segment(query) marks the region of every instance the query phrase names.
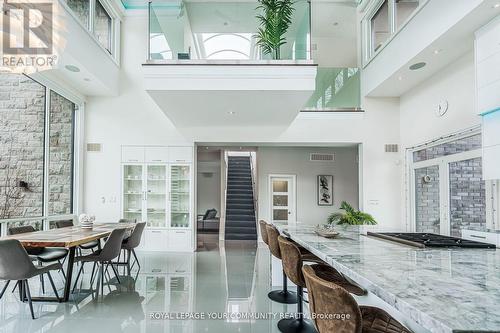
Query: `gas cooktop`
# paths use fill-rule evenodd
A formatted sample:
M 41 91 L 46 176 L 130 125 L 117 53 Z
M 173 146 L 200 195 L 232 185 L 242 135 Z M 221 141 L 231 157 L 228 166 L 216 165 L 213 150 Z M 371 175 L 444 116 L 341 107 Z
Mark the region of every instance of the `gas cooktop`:
M 426 247 L 442 247 L 479 248 L 487 248 L 496 249 L 496 245 L 458 238 L 429 233 L 382 233 L 368 232 L 367 235 L 397 242 L 404 244 L 423 248 Z

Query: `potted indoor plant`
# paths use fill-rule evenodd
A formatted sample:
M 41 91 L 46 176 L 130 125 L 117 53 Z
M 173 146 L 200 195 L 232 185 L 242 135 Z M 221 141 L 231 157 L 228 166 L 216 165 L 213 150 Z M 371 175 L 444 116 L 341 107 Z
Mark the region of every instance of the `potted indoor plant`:
M 292 16 L 294 9 L 292 0 L 258 0 L 259 6 L 255 9 L 263 11 L 262 13 L 256 16 L 260 24 L 258 31 L 254 38 L 256 38 L 256 45 L 260 47 L 261 51 L 265 54 L 270 54 L 273 59 L 280 59 L 280 47 L 286 43 L 285 35 L 292 21 Z
M 340 208 L 344 212 L 336 212 L 329 215 L 328 220 L 328 224 L 331 225 L 335 224 L 338 225 L 373 225 L 377 224 L 376 220 L 369 214 L 355 209 L 349 204 L 345 200 L 341 204 Z

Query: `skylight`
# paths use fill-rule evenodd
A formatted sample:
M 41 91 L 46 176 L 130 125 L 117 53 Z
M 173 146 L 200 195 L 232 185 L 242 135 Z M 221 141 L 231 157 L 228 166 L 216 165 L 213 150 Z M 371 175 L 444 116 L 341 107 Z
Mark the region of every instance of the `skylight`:
M 205 59 L 239 60 L 247 60 L 251 58 L 252 40 L 252 33 L 201 33 L 200 37 L 205 57 Z

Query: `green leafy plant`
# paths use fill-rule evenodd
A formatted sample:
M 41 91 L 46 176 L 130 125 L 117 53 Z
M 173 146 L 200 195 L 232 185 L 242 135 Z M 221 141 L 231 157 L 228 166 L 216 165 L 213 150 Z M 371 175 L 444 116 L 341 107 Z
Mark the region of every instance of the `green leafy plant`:
M 284 36 L 288 29 L 292 21 L 292 16 L 294 9 L 294 2 L 291 0 L 258 0 L 259 5 L 256 9 L 262 11 L 262 14 L 256 16 L 260 23 L 260 26 L 257 33 L 254 37 L 256 39 L 256 43 L 261 49 L 264 54 L 271 54 L 274 59 L 280 59 L 280 47 L 286 43 L 286 39 Z
M 338 212 L 330 214 L 328 218 L 328 223 L 331 224 L 335 223 L 339 225 L 365 225 L 363 224 L 370 225 L 374 225 L 378 223 L 375 220 L 370 214 L 359 211 L 354 209 L 351 205 L 344 201 L 341 204 L 340 209 L 345 212 Z

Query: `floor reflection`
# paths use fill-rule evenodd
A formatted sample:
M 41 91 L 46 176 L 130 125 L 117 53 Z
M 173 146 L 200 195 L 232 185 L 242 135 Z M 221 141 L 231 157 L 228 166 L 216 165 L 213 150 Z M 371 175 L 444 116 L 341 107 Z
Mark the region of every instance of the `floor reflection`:
M 220 243 L 208 250 L 195 253 L 176 254 L 172 253 L 138 253 L 141 264 L 141 271 L 133 270 L 130 277 L 120 270 L 120 284 L 115 277 L 106 282 L 104 296 L 96 300 L 90 289 L 90 270 L 85 270 L 84 278 L 73 294 L 71 302 L 63 304 L 51 303 L 35 303 L 34 307 L 37 320 L 31 320 L 27 304 L 21 303 L 13 292 L 9 290 L 0 302 L 0 332 L 153 332 L 174 333 L 209 332 L 277 332 L 275 320 L 261 320 L 224 317 L 217 320 L 207 319 L 208 313 L 213 316 L 231 313 L 257 313 L 282 312 L 294 309 L 278 304 L 272 304 L 267 297 L 270 281 L 270 272 L 269 251 L 265 247 L 258 248 L 255 242 L 233 242 Z M 166 314 L 181 314 L 196 313 L 205 315 L 205 319 L 198 320 L 182 319 L 164 319 Z M 38 279 L 31 279 L 30 284 L 33 294 L 37 295 L 41 293 Z M 62 276 L 58 276 L 56 284 L 62 289 L 63 284 Z

